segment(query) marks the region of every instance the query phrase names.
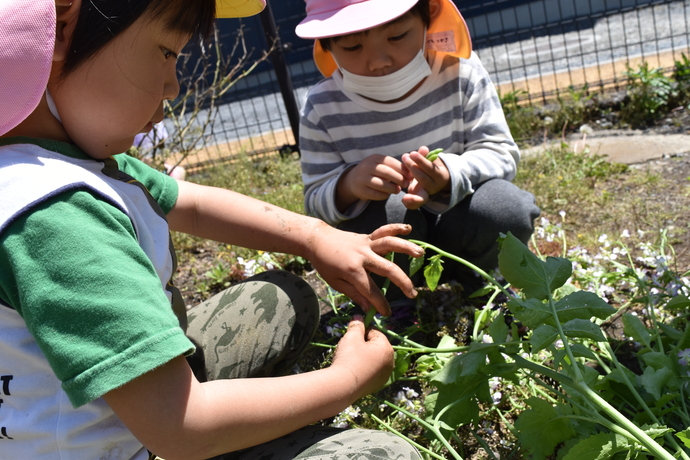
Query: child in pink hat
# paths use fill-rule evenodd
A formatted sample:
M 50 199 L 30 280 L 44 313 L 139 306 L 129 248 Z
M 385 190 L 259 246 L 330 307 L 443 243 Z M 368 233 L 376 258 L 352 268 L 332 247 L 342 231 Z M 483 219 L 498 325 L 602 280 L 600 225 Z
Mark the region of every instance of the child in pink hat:
M 322 222 L 229 191 L 178 181 L 125 154 L 137 133 L 148 132 L 163 116 L 163 101 L 177 97 L 176 59 L 191 37 L 202 38 L 212 30 L 216 13 L 242 17 L 260 12 L 264 0 L 0 0 L 0 71 L 3 109 L 0 120 L 0 454 L 3 459 L 60 460 L 106 459 L 110 460 L 185 459 L 321 458 L 319 452 L 338 457 L 420 459 L 417 450 L 388 433 L 309 426 L 314 422 L 333 416 L 386 383 L 393 366 L 393 350 L 382 332 L 365 329 L 361 316 L 354 318 L 339 344 L 332 366 L 314 372 L 289 375 L 297 359 L 309 344 L 319 319 L 319 302 L 310 286 L 296 275 L 281 271 L 265 272 L 233 286 L 188 311 L 172 282 L 176 261 L 170 238 L 170 229 L 228 243 L 305 256 L 333 287 L 385 314 L 391 312 L 382 294 L 372 291 L 369 271 L 389 277 L 412 297 L 416 294 L 409 278 L 381 255 L 393 251 L 420 257 L 422 249 L 396 236 L 410 230 L 402 225 L 384 227 L 367 236 L 335 230 Z
M 504 117 L 496 91 L 478 57 L 471 50 L 471 41 L 465 21 L 451 0 L 306 0 L 306 17 L 296 28 L 297 36 L 314 39 L 314 60 L 326 78 L 314 86 L 308 93 L 301 117 L 300 144 L 306 211 L 339 228 L 364 233 L 384 223 L 410 223 L 414 229 L 410 236 L 427 242 L 466 259 L 487 271 L 497 266 L 497 237 L 510 231 L 525 243 L 533 232 L 533 222 L 539 213 L 533 195 L 512 185 L 520 155 Z M 462 266 L 447 262 L 442 280 L 468 280 Z M 440 148 L 444 150 L 433 162 L 426 159 L 428 151 Z M 407 268 L 407 258 L 402 256 L 396 262 Z

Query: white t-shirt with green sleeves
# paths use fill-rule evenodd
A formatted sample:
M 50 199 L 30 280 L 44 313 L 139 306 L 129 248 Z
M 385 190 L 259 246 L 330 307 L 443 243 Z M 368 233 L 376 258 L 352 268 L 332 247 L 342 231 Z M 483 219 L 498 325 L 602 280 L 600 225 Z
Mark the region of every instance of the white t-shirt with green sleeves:
M 165 215 L 177 200 L 178 189 L 175 180 L 124 154 L 101 162 L 90 158 L 73 145 L 44 140 L 13 138 L 0 140 L 0 459 L 65 460 L 100 459 L 146 459 L 149 454 L 105 404 L 102 395 L 173 359 L 194 350 L 173 310 L 184 319 L 184 307 L 178 292 L 169 283 L 176 266 Z

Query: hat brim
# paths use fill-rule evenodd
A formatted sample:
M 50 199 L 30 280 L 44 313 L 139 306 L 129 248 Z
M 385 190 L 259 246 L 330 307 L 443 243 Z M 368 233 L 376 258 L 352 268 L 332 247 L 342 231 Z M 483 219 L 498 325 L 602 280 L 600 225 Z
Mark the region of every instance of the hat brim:
M 216 0 L 216 18 L 239 18 L 252 16 L 261 12 L 266 6 L 265 0 Z
M 393 20 L 403 15 L 416 4 L 418 0 L 397 0 L 393 3 L 389 0 L 369 0 L 351 4 L 341 9 L 319 14 L 308 15 L 295 29 L 295 34 L 302 38 L 311 39 L 324 38 L 354 33 L 373 28 Z
M 438 0 L 441 8 L 438 13 L 432 18 L 430 26 L 427 32 L 427 49 L 433 49 L 460 58 L 466 59 L 470 57 L 472 49 L 472 43 L 467 24 L 452 0 Z M 330 77 L 338 67 L 331 53 L 321 47 L 319 40 L 315 40 L 313 51 L 313 56 L 318 69 L 326 77 Z M 372 27 L 383 24 L 389 21 L 385 21 Z M 359 30 L 365 30 L 371 27 L 367 27 Z
M 11 0 L 0 3 L 0 83 L 0 136 L 6 133 L 21 123 L 35 110 L 44 94 L 50 74 L 54 49 L 56 24 L 56 13 L 54 0 Z

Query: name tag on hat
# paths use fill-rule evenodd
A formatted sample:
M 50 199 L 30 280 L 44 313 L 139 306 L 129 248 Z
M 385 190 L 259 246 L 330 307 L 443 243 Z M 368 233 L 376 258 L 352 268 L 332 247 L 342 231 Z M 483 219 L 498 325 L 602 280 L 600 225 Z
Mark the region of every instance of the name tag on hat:
M 455 53 L 457 51 L 454 33 L 452 30 L 427 34 L 426 43 L 427 49 L 449 53 Z

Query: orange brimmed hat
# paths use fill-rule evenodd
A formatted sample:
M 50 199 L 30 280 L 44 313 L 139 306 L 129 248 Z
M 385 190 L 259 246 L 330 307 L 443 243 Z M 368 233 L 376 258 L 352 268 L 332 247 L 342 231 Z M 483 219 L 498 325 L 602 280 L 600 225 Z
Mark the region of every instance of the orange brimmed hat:
M 260 13 L 264 8 L 266 4 L 265 0 L 216 0 L 216 18 L 238 18 L 251 16 Z
M 328 77 L 338 68 L 330 52 L 321 47 L 318 39 L 343 35 L 364 31 L 381 25 L 400 17 L 412 8 L 419 0 L 305 0 L 307 16 L 296 28 L 295 32 L 300 38 L 315 39 L 313 54 L 316 65 L 324 76 Z M 470 35 L 465 21 L 452 0 L 430 0 L 431 14 L 431 22 L 427 32 L 426 45 L 427 49 L 439 51 L 461 58 L 469 58 L 472 50 Z

